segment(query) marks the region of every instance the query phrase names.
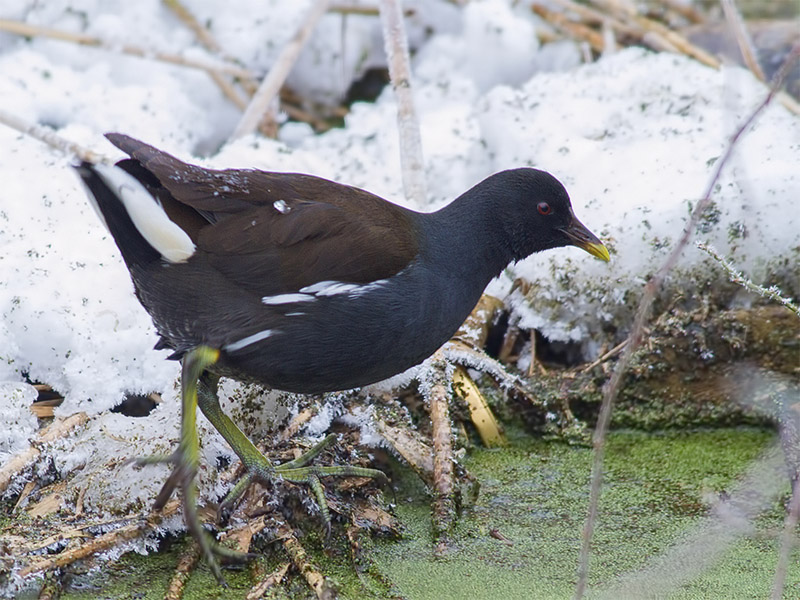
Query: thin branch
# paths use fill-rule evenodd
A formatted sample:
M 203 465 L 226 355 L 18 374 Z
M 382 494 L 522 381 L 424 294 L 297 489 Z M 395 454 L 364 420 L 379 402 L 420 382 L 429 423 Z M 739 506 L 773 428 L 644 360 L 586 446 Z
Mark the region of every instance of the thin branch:
M 327 11 L 329 0 L 317 0 L 308 13 L 301 26 L 290 41 L 286 45 L 256 92 L 230 139 L 237 139 L 255 132 L 272 102 L 278 96 L 279 92 L 308 39 L 319 21 Z
M 750 291 L 774 301 L 778 303 L 800 316 L 800 308 L 791 300 L 783 296 L 780 289 L 775 286 L 768 288 L 756 284 L 736 269 L 733 266 L 727 259 L 719 254 L 714 247 L 698 240 L 695 244 L 698 248 L 711 256 L 728 274 L 730 281 L 739 285 Z
M 252 77 L 251 72 L 238 66 L 216 62 L 191 59 L 176 54 L 161 52 L 129 44 L 115 44 L 99 38 L 83 34 L 36 26 L 14 20 L 0 19 L 0 30 L 19 35 L 33 37 L 44 37 L 103 49 L 148 59 L 153 59 L 172 64 L 206 71 L 223 73 L 237 77 Z
M 74 156 L 81 160 L 95 164 L 111 164 L 111 159 L 67 140 L 55 133 L 52 129 L 27 122 L 18 117 L 0 109 L 0 123 L 9 127 L 23 134 L 34 138 L 67 155 Z
M 657 293 L 663 281 L 691 239 L 701 218 L 711 203 L 711 197 L 723 169 L 731 158 L 734 148 L 756 119 L 771 102 L 776 95 L 791 67 L 800 55 L 800 44 L 792 50 L 785 61 L 767 95 L 731 137 L 725 152 L 719 159 L 702 199 L 697 203 L 679 240 L 662 265 L 646 285 L 635 316 L 628 343 L 604 391 L 602 404 L 593 438 L 594 457 L 592 467 L 588 516 L 584 526 L 579 560 L 578 577 L 574 598 L 579 599 L 583 597 L 587 586 L 592 537 L 597 516 L 603 473 L 605 442 L 614 401 L 619 393 L 623 380 L 634 354 L 641 344 L 644 332 L 644 326 Z
M 400 140 L 400 153 L 403 184 L 406 197 L 422 207 L 426 204 L 426 186 L 423 155 L 419 123 L 413 100 L 410 59 L 400 0 L 381 0 L 380 11 L 384 38 L 384 42 L 391 82 L 398 106 L 397 121 Z

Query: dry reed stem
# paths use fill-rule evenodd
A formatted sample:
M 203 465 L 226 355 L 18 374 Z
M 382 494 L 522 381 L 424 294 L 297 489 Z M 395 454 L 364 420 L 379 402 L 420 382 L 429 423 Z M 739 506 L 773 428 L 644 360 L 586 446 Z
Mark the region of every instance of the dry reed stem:
M 329 12 L 334 13 L 339 13 L 345 15 L 378 16 L 379 16 L 380 9 L 376 6 L 337 4 L 330 5 Z M 415 15 L 416 11 L 413 9 L 404 9 L 403 12 L 404 17 L 409 17 Z
M 406 197 L 418 206 L 425 206 L 427 197 L 424 164 L 419 123 L 414 104 L 411 80 L 411 70 L 407 39 L 403 21 L 403 15 L 399 0 L 381 0 L 380 9 L 385 48 L 391 82 L 398 106 L 397 121 L 400 144 L 400 154 L 403 184 Z
M 163 62 L 210 72 L 217 72 L 243 78 L 252 76 L 249 71 L 238 66 L 211 61 L 205 61 L 190 59 L 180 55 L 157 51 L 129 44 L 115 44 L 97 37 L 50 28 L 40 27 L 17 21 L 5 19 L 0 19 L 0 30 L 28 37 L 45 37 L 62 41 L 88 46 L 147 59 L 153 59 Z
M 760 81 L 766 82 L 766 77 L 758 61 L 755 48 L 751 38 L 746 28 L 743 20 L 733 0 L 721 0 L 723 11 L 730 30 L 736 40 L 746 66 Z
M 25 450 L 9 459 L 0 469 L 0 493 L 5 492 L 13 477 L 37 459 L 41 453 L 39 446 L 52 442 L 71 433 L 73 429 L 81 426 L 89 420 L 86 413 L 80 412 L 63 419 L 59 419 L 38 434 L 37 439 Z
M 597 359 L 588 365 L 580 369 L 580 372 L 586 372 L 590 371 L 601 364 L 612 358 L 621 352 L 627 344 L 628 340 L 627 339 L 622 342 L 610 350 L 606 352 L 601 356 Z
M 578 15 L 584 20 L 585 24 L 608 25 L 616 32 L 636 37 L 641 35 L 639 28 L 621 21 L 613 16 L 586 5 L 580 4 L 571 0 L 552 0 L 553 2 Z
M 274 99 L 278 96 L 279 92 L 311 34 L 319 21 L 326 12 L 330 0 L 317 0 L 307 14 L 299 29 L 283 49 L 256 92 L 231 136 L 231 141 L 255 132 Z
M 610 380 L 605 386 L 598 420 L 593 437 L 594 452 L 591 476 L 589 508 L 583 531 L 578 570 L 578 580 L 574 596 L 576 600 L 582 598 L 586 589 L 592 537 L 597 517 L 599 500 L 602 483 L 605 442 L 614 401 L 622 386 L 623 378 L 628 369 L 634 354 L 641 344 L 644 334 L 644 327 L 654 300 L 664 279 L 674 266 L 679 257 L 694 235 L 700 219 L 710 204 L 713 191 L 738 142 L 765 108 L 770 104 L 781 86 L 791 66 L 800 55 L 799 44 L 786 59 L 767 95 L 743 122 L 730 139 L 726 150 L 716 163 L 714 171 L 704 194 L 695 207 L 681 236 L 662 265 L 645 286 L 641 300 L 637 309 L 628 342 Z

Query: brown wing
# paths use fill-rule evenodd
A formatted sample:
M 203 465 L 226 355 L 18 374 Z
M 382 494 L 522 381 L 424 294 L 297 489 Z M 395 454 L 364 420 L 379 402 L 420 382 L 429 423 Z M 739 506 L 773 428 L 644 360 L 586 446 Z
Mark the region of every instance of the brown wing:
M 217 171 L 189 165 L 155 148 L 122 134 L 107 134 L 108 139 L 129 155 L 170 194 L 157 194 L 168 213 L 195 241 L 200 257 L 240 286 L 263 296 L 293 292 L 320 281 L 366 283 L 390 277 L 408 265 L 417 254 L 416 221 L 418 214 L 395 205 L 363 190 L 309 175 L 232 169 Z M 180 206 L 169 208 L 170 199 Z

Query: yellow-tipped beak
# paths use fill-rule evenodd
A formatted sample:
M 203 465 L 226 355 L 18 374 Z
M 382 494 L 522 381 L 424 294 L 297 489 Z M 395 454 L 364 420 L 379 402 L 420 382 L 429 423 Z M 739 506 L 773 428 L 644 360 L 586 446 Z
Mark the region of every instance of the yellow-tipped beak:
M 590 254 L 606 262 L 610 262 L 610 255 L 608 250 L 605 245 L 601 241 L 596 243 L 588 243 L 584 245 L 579 245 L 577 246 L 583 249 Z
M 610 255 L 605 245 L 574 216 L 573 221 L 567 229 L 563 230 L 573 245 L 578 247 L 584 250 L 590 254 L 606 262 L 610 262 Z

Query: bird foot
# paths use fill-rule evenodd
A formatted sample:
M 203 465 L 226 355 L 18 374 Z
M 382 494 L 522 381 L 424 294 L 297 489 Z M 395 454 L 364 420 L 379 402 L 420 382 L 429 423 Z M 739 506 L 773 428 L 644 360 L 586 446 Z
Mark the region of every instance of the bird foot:
M 230 491 L 220 505 L 219 516 L 226 516 L 231 513 L 236 503 L 253 482 L 265 483 L 270 480 L 281 479 L 294 483 L 308 485 L 316 500 L 328 535 L 331 530 L 330 511 L 325 496 L 324 488 L 320 479 L 324 477 L 338 476 L 343 477 L 363 477 L 375 479 L 387 483 L 389 478 L 380 470 L 346 465 L 324 466 L 307 466 L 326 448 L 336 440 L 336 434 L 329 434 L 326 438 L 294 460 L 275 466 L 261 453 L 248 453 L 243 459 L 247 472 Z
M 197 497 L 196 482 L 197 462 L 196 457 L 180 446 L 174 453 L 167 455 L 156 455 L 132 459 L 132 463 L 137 466 L 167 463 L 173 465 L 173 470 L 163 485 L 152 507 L 153 512 L 162 510 L 174 492 L 178 490 L 180 494 L 186 527 L 198 544 L 206 561 L 221 586 L 228 587 L 222 573 L 220 563 L 241 563 L 256 558 L 254 554 L 239 552 L 222 545 L 204 528 L 197 511 Z

